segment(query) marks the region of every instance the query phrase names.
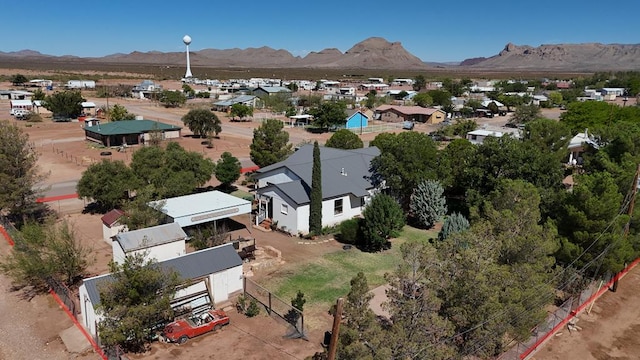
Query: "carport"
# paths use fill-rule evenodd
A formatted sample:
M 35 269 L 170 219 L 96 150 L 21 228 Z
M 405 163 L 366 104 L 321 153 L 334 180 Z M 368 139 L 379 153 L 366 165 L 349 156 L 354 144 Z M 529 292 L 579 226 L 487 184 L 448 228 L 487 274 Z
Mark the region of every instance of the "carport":
M 154 207 L 158 204 L 164 202 L 163 207 L 159 210 L 168 216 L 170 222 L 176 222 L 183 228 L 205 223 L 234 216 L 251 213 L 251 202 L 216 190 L 212 191 L 159 200 L 151 203 Z

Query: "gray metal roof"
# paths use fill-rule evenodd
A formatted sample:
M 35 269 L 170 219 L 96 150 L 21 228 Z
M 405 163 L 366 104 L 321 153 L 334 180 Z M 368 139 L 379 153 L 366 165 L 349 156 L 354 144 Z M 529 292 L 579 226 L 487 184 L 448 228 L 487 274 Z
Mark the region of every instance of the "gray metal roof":
M 323 199 L 329 199 L 350 194 L 359 197 L 367 195 L 368 191 L 372 186 L 370 179 L 370 161 L 381 153 L 377 147 L 369 147 L 360 149 L 346 150 L 324 147 L 320 147 L 322 186 Z M 303 146 L 284 161 L 259 169 L 255 177 L 259 179 L 268 175 L 273 171 L 284 167 L 288 169 L 301 179 L 301 184 L 289 183 L 274 184 L 299 204 L 309 203 L 313 158 L 313 145 L 308 144 Z M 292 191 L 291 195 L 286 191 Z
M 237 103 L 243 103 L 251 101 L 257 97 L 253 95 L 241 95 L 230 99 L 218 101 L 219 102 L 214 102 L 213 105 L 220 106 L 230 106 Z
M 178 223 L 170 223 L 147 228 L 119 233 L 113 237 L 121 246 L 125 253 L 132 251 L 148 248 L 159 245 L 187 239 L 188 237 L 182 228 Z
M 250 205 L 252 202 L 215 190 L 206 192 L 187 195 L 159 200 L 164 203 L 161 211 L 174 219 L 182 217 L 207 213 L 213 211 L 219 211 L 231 208 Z M 251 210 L 249 206 L 248 213 Z M 151 202 L 152 204 L 158 202 Z
M 216 273 L 242 265 L 242 260 L 233 247 L 231 243 L 191 253 L 158 263 L 164 269 L 174 269 L 184 281 L 199 278 L 207 275 Z M 100 283 L 113 281 L 111 274 L 107 274 L 82 280 L 94 308 L 100 303 L 100 295 L 98 287 Z

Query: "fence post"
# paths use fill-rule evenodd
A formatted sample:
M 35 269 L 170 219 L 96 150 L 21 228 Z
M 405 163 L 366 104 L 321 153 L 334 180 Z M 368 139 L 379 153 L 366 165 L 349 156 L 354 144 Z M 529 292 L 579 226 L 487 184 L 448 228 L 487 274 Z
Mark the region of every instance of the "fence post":
M 269 314 L 271 314 L 272 304 L 272 295 L 270 291 L 268 293 L 268 302 L 269 302 L 268 306 L 268 310 Z

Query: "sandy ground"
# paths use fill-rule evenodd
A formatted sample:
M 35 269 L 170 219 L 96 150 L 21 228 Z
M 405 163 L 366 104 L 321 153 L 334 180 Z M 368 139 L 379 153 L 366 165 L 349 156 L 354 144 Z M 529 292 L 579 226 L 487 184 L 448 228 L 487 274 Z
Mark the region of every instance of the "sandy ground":
M 531 358 L 538 360 L 559 360 L 568 359 L 591 360 L 603 360 L 608 359 L 631 360 L 640 358 L 640 309 L 637 305 L 638 292 L 640 288 L 640 268 L 636 267 L 620 281 L 617 292 L 607 292 L 600 299 L 596 301 L 591 312 L 581 314 L 577 324 L 583 330 L 570 332 L 565 327 Z

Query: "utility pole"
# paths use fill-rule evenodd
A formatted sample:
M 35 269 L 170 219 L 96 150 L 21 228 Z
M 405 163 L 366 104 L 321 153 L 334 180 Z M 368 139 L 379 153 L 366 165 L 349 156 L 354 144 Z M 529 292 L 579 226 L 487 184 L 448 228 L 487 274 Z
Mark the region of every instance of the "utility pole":
M 336 305 L 336 310 L 334 314 L 334 318 L 331 337 L 329 346 L 328 355 L 328 360 L 335 360 L 336 354 L 339 331 L 342 315 L 343 302 L 343 298 L 338 298 Z

